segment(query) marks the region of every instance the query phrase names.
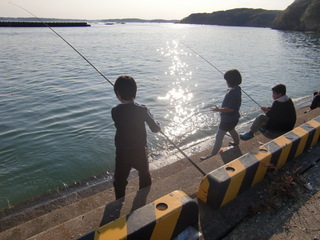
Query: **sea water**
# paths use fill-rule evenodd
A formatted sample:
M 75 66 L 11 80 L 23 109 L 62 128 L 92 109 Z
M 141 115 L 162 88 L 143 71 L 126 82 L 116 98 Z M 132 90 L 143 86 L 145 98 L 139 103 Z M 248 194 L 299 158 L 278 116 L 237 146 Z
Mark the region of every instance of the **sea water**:
M 296 107 L 310 104 L 312 92 L 319 89 L 320 41 L 319 34 L 281 31 L 264 28 L 230 27 L 198 25 L 135 23 L 107 25 L 93 22 L 91 27 L 79 28 L 54 28 L 57 32 L 75 48 L 113 84 L 119 75 L 130 75 L 136 80 L 138 87 L 136 102 L 147 105 L 162 127 L 162 131 L 177 145 L 191 154 L 201 150 L 200 145 L 207 140 L 212 144 L 212 138 L 216 132 L 219 121 L 219 114 L 210 111 L 210 106 L 220 105 L 227 90 L 227 86 L 222 73 L 234 67 L 241 72 L 243 79 L 241 86 L 244 91 L 242 95 L 241 118 L 237 130 L 244 131 L 247 123 L 260 113 L 259 106 L 268 106 L 272 104 L 271 88 L 280 82 L 287 86 L 287 94 L 295 101 Z M 0 28 L 0 74 L 1 78 L 0 93 L 0 209 L 5 208 L 56 189 L 103 174 L 112 177 L 115 153 L 114 140 L 115 129 L 110 112 L 111 108 L 119 103 L 115 96 L 112 85 L 60 38 L 49 29 L 45 28 Z M 175 148 L 160 134 L 154 134 L 148 131 L 149 160 L 153 169 L 158 168 L 178 159 Z

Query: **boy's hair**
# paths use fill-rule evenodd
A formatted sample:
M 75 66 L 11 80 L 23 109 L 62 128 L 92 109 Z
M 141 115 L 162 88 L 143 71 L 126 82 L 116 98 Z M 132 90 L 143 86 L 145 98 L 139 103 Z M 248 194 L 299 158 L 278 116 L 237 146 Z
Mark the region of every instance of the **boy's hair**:
M 116 95 L 119 94 L 123 100 L 131 100 L 135 99 L 137 90 L 137 86 L 135 80 L 130 76 L 121 76 L 119 77 L 118 77 L 114 85 L 114 91 Z
M 228 71 L 224 74 L 224 78 L 231 86 L 232 87 L 239 85 L 242 83 L 242 78 L 240 72 L 236 69 L 232 69 Z
M 275 86 L 272 88 L 272 91 L 278 94 L 286 95 L 286 86 L 283 84 L 279 84 Z

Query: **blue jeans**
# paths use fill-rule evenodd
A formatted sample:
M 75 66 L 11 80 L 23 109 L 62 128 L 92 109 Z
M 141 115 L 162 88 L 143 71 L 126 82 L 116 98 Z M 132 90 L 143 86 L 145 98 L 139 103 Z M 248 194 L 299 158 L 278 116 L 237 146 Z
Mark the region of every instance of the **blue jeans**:
M 264 114 L 260 114 L 254 121 L 251 127 L 250 128 L 250 129 L 252 132 L 256 132 L 260 129 L 259 128 L 266 124 L 269 119 L 269 117 Z

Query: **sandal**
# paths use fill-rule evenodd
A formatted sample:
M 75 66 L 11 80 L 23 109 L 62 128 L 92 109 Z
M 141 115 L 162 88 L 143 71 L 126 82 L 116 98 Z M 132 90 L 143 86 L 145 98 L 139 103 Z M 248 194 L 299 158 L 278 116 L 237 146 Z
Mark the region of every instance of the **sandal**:
M 210 155 L 206 156 L 200 157 L 200 160 L 203 161 L 207 159 L 212 157 L 213 156 Z

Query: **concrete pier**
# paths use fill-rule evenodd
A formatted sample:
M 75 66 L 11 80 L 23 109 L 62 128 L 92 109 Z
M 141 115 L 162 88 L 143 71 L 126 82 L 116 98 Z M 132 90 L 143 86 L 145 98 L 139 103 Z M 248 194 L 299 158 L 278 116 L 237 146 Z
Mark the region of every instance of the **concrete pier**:
M 64 191 L 45 196 L 35 201 L 28 202 L 0 212 L 0 240 L 37 239 L 65 240 L 76 239 L 90 232 L 94 231 L 103 225 L 148 204 L 161 197 L 175 190 L 181 190 L 199 203 L 199 230 L 202 234 L 202 239 L 222 239 L 232 232 L 248 214 L 248 207 L 254 202 L 259 200 L 258 190 L 264 187 L 262 182 L 253 187 L 219 209 L 214 209 L 201 202 L 196 198 L 200 183 L 204 176 L 181 155 L 181 160 L 157 170 L 151 172 L 153 184 L 148 188 L 137 191 L 138 185 L 138 179 L 134 176 L 130 180 L 126 190 L 127 194 L 124 199 L 114 201 L 114 192 L 110 180 L 98 181 L 90 186 L 76 186 Z M 199 161 L 200 157 L 209 153 L 210 149 L 190 157 L 206 174 L 254 149 L 276 137 L 275 134 L 260 134 L 248 141 L 241 141 L 239 147 L 230 149 L 202 162 Z M 298 157 L 302 167 L 309 168 L 320 156 L 320 148 L 319 143 L 314 148 Z M 296 127 L 320 115 L 320 108 L 306 113 L 307 108 L 297 110 L 298 117 Z M 295 159 L 287 165 L 297 164 Z M 315 204 L 320 203 L 320 197 Z M 301 158 L 308 159 L 301 162 Z

